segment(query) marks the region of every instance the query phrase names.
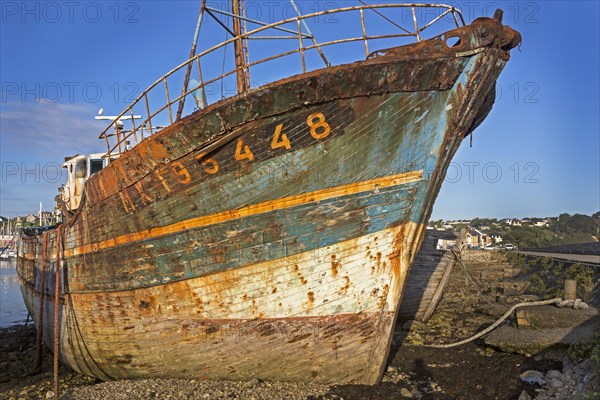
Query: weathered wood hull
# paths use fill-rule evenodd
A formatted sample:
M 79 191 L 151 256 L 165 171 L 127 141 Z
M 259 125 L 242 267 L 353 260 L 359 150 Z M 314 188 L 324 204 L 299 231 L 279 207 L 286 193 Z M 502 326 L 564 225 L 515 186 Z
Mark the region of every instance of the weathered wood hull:
M 297 76 L 201 110 L 142 142 L 85 183 L 85 193 L 76 215 L 63 224 L 59 247 L 61 262 L 56 266 L 56 229 L 47 235 L 46 272 L 42 282 L 43 236 L 21 237 L 18 268 L 29 313 L 38 318 L 42 290 L 44 341 L 52 344 L 55 277 L 61 281 L 59 295 L 60 359 L 77 371 L 103 379 L 166 377 L 240 379 L 300 380 L 327 383 L 377 383 L 382 374 L 408 270 L 420 245 L 424 228 L 449 163 L 462 140 L 489 110 L 486 101 L 508 56 L 508 51 L 472 40 L 477 51 L 461 55 L 459 49 L 447 48 L 443 54 L 418 54 L 418 47 L 361 62 Z

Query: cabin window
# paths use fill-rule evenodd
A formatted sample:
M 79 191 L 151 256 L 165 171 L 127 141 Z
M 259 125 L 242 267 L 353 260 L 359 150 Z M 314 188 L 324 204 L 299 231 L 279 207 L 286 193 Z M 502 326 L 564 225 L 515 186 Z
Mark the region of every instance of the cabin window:
M 103 160 L 99 159 L 92 159 L 94 160 L 90 160 L 91 164 L 90 169 L 90 176 L 100 171 L 103 167 Z
M 86 178 L 87 176 L 87 160 L 85 159 L 81 159 L 76 162 L 75 169 L 75 178 Z

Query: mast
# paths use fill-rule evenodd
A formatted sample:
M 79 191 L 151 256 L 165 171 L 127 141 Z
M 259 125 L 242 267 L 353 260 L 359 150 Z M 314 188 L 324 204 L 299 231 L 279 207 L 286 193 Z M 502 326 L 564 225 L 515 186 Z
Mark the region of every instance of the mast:
M 238 94 L 242 94 L 248 91 L 248 86 L 246 78 L 242 39 L 240 38 L 234 41 L 235 60 L 236 68 L 236 74 Z M 232 0 L 232 11 L 235 16 L 233 19 L 233 28 L 234 34 L 237 38 L 242 34 L 241 29 L 241 23 L 240 0 Z
M 189 62 L 187 68 L 183 86 L 182 95 L 183 96 L 179 102 L 178 108 L 176 116 L 176 121 L 179 121 L 181 118 L 185 102 L 185 95 L 188 89 L 188 86 L 193 63 Z M 191 59 L 195 56 L 198 39 L 203 16 L 206 5 L 206 0 L 202 0 L 201 6 L 195 31 L 192 43 L 189 59 Z M 200 60 L 198 60 L 198 68 L 200 68 Z M 202 87 L 202 91 L 204 94 L 204 87 Z M 201 74 L 200 70 L 198 74 Z

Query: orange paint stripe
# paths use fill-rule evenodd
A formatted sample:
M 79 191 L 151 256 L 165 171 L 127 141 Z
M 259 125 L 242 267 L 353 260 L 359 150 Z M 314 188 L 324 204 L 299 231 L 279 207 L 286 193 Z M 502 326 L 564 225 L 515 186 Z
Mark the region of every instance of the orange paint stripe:
M 68 257 L 106 249 L 139 241 L 197 228 L 216 224 L 232 220 L 268 212 L 288 208 L 307 203 L 320 201 L 353 194 L 415 182 L 422 179 L 422 170 L 414 171 L 350 184 L 316 191 L 299 195 L 292 196 L 251 205 L 237 209 L 229 210 L 209 215 L 194 218 L 169 225 L 123 235 L 101 242 L 64 250 L 64 255 Z

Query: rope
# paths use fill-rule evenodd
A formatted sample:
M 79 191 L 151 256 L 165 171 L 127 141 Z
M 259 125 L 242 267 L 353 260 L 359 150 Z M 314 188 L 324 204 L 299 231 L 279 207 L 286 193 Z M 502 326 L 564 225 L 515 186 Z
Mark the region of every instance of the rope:
M 494 307 L 496 307 L 496 304 L 492 303 L 483 292 L 483 291 L 478 283 L 469 272 L 459 255 L 453 250 L 455 249 L 450 250 L 463 269 L 466 275 L 470 280 L 475 287 L 478 292 L 479 295 L 489 304 Z
M 59 296 L 60 285 L 59 274 L 60 270 L 61 230 L 62 226 L 59 225 L 57 229 L 56 242 L 56 258 L 55 281 L 54 318 L 54 399 L 59 400 L 59 395 L 58 391 L 59 385 L 58 366 L 59 356 L 58 358 L 59 346 Z
M 436 348 L 450 348 L 462 345 L 471 342 L 488 333 L 494 329 L 499 325 L 507 318 L 511 315 L 513 311 L 520 307 L 533 306 L 545 305 L 558 303 L 563 300 L 560 298 L 554 298 L 549 300 L 534 302 L 519 303 L 510 308 L 502 317 L 493 324 L 487 328 L 472 336 L 468 338 L 455 343 L 438 345 L 433 344 L 431 345 L 425 345 L 425 347 Z
M 41 368 L 42 358 L 42 348 L 43 326 L 44 304 L 45 280 L 45 275 L 47 255 L 47 238 L 48 232 L 43 232 L 43 247 L 42 262 L 40 290 L 39 303 L 39 311 L 37 327 L 36 348 L 36 358 L 32 369 L 30 374 L 34 374 L 40 372 Z

